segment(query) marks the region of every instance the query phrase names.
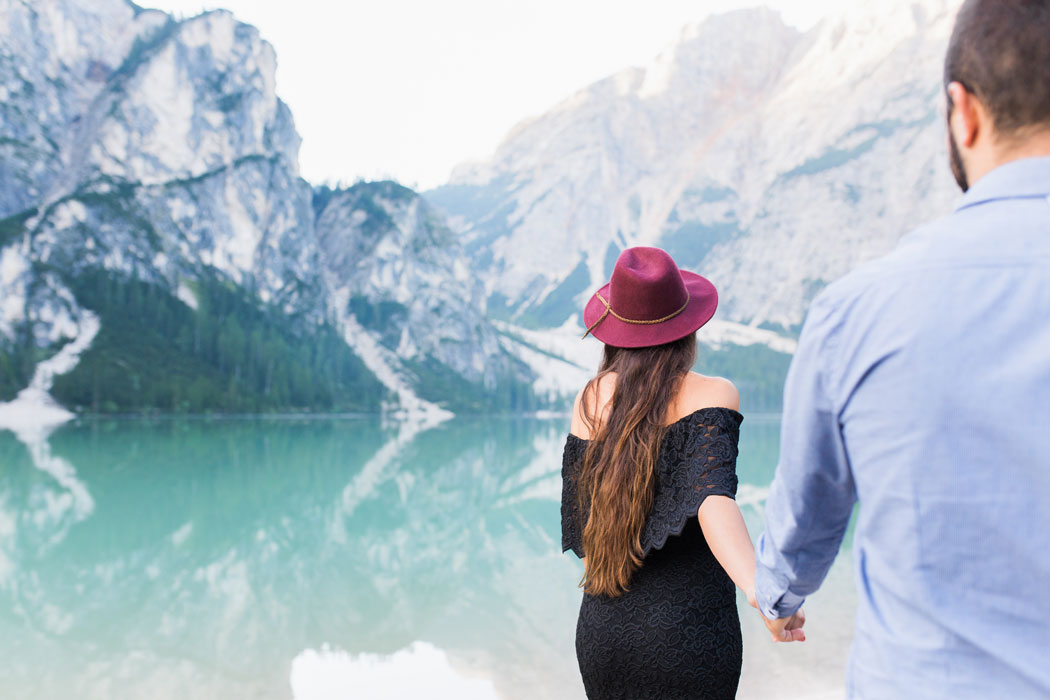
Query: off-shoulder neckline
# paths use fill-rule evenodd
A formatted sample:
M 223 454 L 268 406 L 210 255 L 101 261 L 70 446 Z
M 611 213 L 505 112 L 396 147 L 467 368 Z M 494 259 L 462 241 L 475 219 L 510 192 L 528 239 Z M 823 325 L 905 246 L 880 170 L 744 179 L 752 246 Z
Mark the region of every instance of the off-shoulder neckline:
M 697 409 L 665 427 L 669 431 L 676 428 L 681 424 L 685 424 L 689 420 L 702 413 L 711 411 L 722 412 L 727 412 L 733 418 L 737 419 L 737 423 L 743 420 L 743 415 L 737 411 L 728 407 L 714 406 Z M 582 438 L 570 432 L 569 431 L 568 437 L 581 442 L 589 442 L 589 439 Z

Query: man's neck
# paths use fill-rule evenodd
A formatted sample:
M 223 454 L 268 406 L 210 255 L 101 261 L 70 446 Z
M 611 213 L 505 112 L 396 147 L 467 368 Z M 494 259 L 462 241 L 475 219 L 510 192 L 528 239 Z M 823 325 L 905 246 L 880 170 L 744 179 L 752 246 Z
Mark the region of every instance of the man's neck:
M 969 174 L 971 178 L 971 185 L 977 182 L 991 171 L 1009 163 L 1024 159 L 1042 157 L 1050 157 L 1050 128 L 1031 134 L 1026 134 L 1023 138 L 1013 139 L 998 146 L 987 158 L 978 160 Z
M 1012 161 L 1026 158 L 1043 157 L 1050 157 L 1050 129 L 1045 129 L 1025 138 L 1020 142 L 1003 149 L 1002 165 Z

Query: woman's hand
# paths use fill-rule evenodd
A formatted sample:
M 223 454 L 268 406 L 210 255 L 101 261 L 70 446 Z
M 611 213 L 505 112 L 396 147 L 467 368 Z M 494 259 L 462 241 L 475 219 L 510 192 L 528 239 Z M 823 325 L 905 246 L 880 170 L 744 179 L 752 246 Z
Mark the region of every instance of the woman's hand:
M 805 633 L 802 628 L 805 623 L 805 615 L 801 607 L 795 614 L 787 618 L 781 618 L 772 620 L 768 619 L 763 615 L 763 619 L 772 636 L 773 642 L 790 642 L 795 641 L 804 642 L 806 639 Z

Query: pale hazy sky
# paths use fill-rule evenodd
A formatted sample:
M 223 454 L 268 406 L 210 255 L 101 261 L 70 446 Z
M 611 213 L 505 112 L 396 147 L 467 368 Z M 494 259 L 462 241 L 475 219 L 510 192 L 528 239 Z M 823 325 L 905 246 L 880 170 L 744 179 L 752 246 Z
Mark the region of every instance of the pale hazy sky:
M 222 6 L 256 27 L 278 52 L 277 92 L 290 106 L 303 141 L 300 156 L 301 174 L 314 183 L 390 177 L 423 190 L 443 183 L 456 163 L 488 156 L 517 121 L 541 113 L 583 86 L 629 66 L 646 64 L 677 36 L 682 27 L 715 12 L 763 4 L 779 9 L 787 22 L 807 29 L 842 0 L 297 0 L 139 0 L 140 4 L 187 16 Z

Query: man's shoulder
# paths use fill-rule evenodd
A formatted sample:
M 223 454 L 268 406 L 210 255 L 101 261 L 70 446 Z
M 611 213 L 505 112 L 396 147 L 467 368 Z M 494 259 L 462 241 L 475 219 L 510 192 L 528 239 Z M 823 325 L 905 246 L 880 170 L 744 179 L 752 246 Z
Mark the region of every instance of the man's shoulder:
M 924 224 L 905 234 L 891 251 L 861 264 L 823 289 L 812 302 L 811 313 L 832 314 L 836 311 L 844 312 L 872 294 L 882 297 L 893 288 L 917 274 L 922 274 L 922 269 L 930 260 L 931 251 L 951 228 L 951 215 Z

